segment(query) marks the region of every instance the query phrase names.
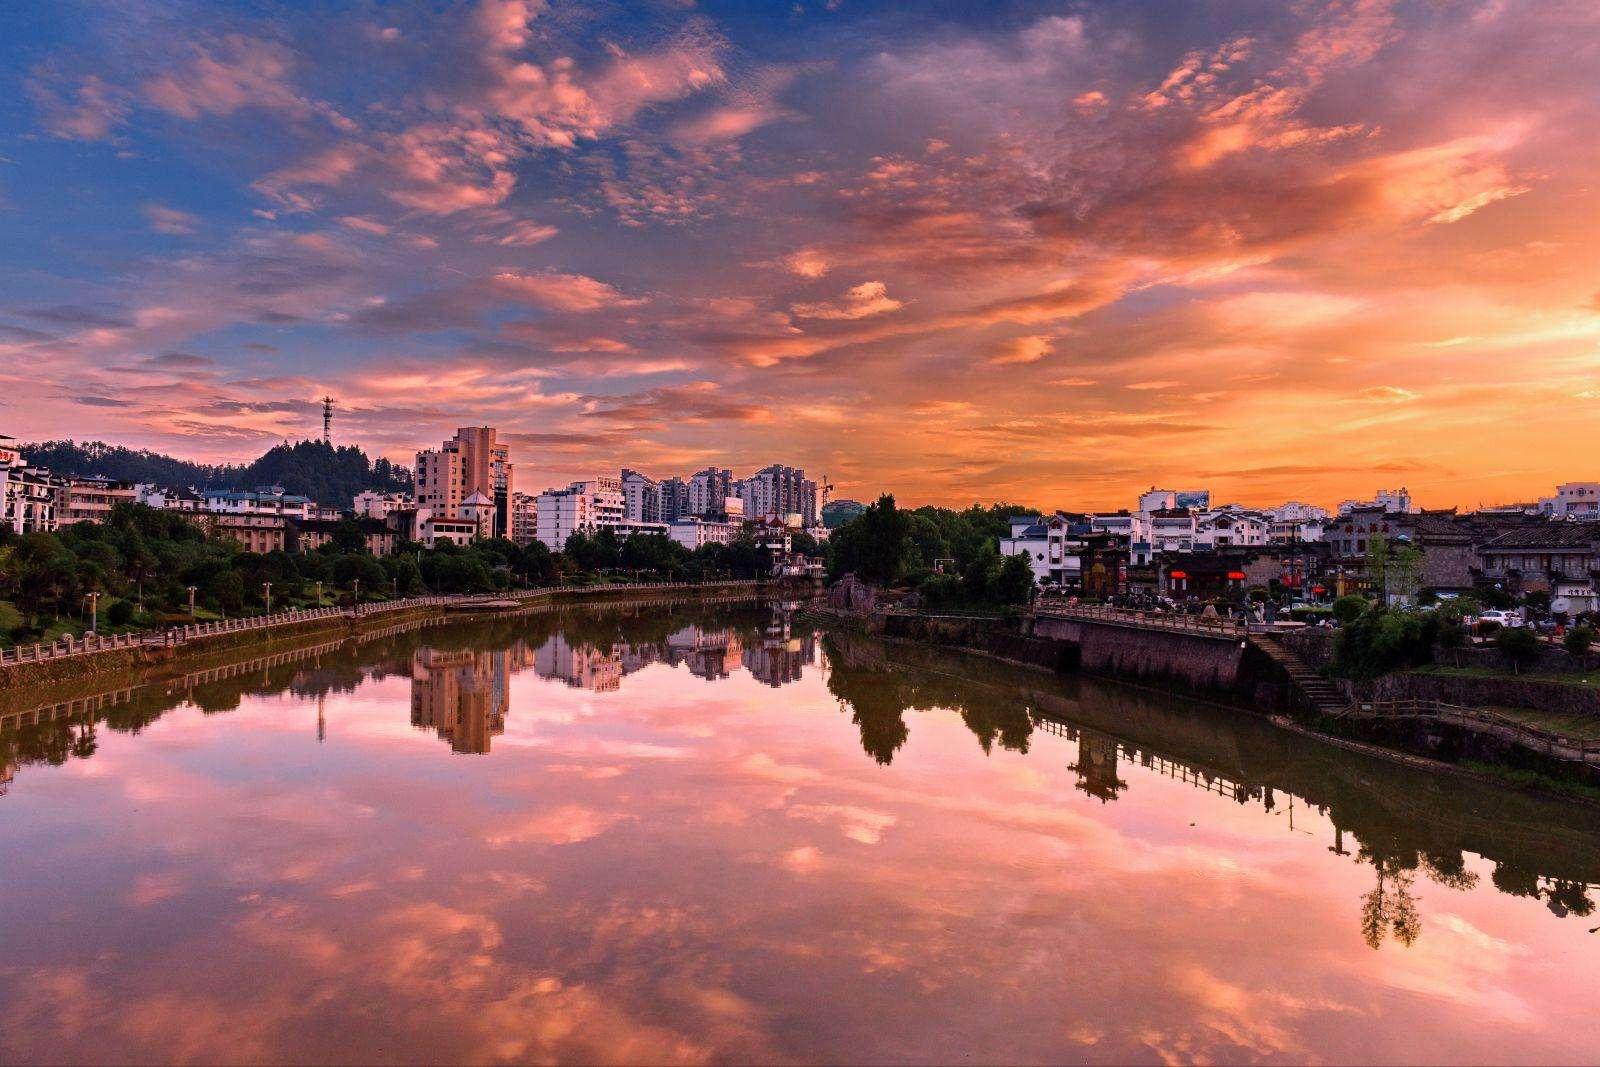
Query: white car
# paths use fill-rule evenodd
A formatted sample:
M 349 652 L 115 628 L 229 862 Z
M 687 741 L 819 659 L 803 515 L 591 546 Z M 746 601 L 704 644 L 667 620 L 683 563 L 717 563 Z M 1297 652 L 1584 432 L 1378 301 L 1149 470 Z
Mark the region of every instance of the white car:
M 1493 609 L 1482 612 L 1477 618 L 1475 622 L 1493 622 L 1507 628 L 1516 628 L 1524 626 L 1524 620 L 1521 614 L 1515 611 Z

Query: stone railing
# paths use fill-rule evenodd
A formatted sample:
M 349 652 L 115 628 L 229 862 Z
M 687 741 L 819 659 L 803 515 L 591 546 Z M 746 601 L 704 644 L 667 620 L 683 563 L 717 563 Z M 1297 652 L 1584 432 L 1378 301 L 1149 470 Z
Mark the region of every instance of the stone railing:
M 299 609 L 258 616 L 189 624 L 158 631 L 110 635 L 87 634 L 81 637 L 66 636 L 52 643 L 38 643 L 0 651 L 0 667 L 49 661 L 121 649 L 148 647 L 176 647 L 219 636 L 259 631 L 333 618 L 362 618 L 425 607 L 435 607 L 512 600 L 527 600 L 562 592 L 626 592 L 713 587 L 759 587 L 764 582 L 743 580 L 719 582 L 644 582 L 589 586 L 549 586 L 487 594 L 420 596 L 353 606 Z
M 1094 605 L 1072 605 L 1059 601 L 1042 600 L 1034 607 L 1034 614 L 1091 621 L 1109 622 L 1142 628 L 1201 633 L 1209 635 L 1244 636 L 1251 628 L 1234 619 L 1138 611 Z

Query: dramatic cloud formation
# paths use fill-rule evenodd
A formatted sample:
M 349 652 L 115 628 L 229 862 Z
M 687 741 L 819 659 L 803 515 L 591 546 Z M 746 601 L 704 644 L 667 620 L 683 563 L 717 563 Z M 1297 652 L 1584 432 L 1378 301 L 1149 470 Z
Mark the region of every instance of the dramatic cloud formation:
M 861 3 L 749 9 L 737 21 L 677 4 L 595 10 L 573 0 L 477 0 L 457 5 L 388 4 L 379 23 L 364 6 L 187 12 L 161 24 L 124 11 L 0 18 L 28 62 L 13 71 L 24 103 L 6 113 L 0 201 L 9 218 L 0 331 L 0 380 L 14 437 L 88 435 L 236 460 L 267 440 L 317 432 L 312 397 L 339 396 L 338 435 L 401 459 L 461 422 L 493 422 L 528 443 L 522 469 L 552 482 L 599 469 L 800 462 L 854 496 L 891 488 L 913 501 L 1004 497 L 1041 505 L 1121 506 L 1137 487 L 1211 471 L 1223 497 L 1341 499 L 1396 480 L 1438 505 L 1519 498 L 1585 472 L 1571 458 L 1600 450 L 1600 324 L 1593 187 L 1600 169 L 1600 10 L 1583 0 L 1323 0 L 1291 5 L 1197 4 L 1179 21 L 1155 1 L 1019 4 L 1005 20 L 960 19 L 949 8 Z

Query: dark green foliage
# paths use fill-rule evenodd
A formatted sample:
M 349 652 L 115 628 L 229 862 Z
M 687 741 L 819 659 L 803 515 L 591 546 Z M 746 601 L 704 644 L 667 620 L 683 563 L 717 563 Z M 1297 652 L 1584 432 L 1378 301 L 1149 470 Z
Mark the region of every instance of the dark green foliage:
M 1367 611 L 1368 603 L 1365 598 L 1353 594 L 1337 598 L 1332 605 L 1332 609 L 1335 619 L 1342 625 L 1348 625 L 1357 619 Z
M 1588 652 L 1594 641 L 1595 632 L 1592 627 L 1585 625 L 1573 626 L 1566 633 L 1563 640 L 1563 644 L 1566 650 L 1575 655 L 1582 655 Z
M 1332 664 L 1334 672 L 1348 677 L 1362 679 L 1375 677 L 1398 669 L 1426 664 L 1432 660 L 1432 651 L 1439 632 L 1440 619 L 1434 612 L 1412 611 L 1375 605 L 1340 629 L 1335 638 Z
M 885 586 L 893 584 L 905 576 L 915 559 L 915 548 L 910 536 L 912 525 L 910 517 L 898 509 L 892 495 L 885 494 L 858 516 L 834 531 L 829 540 L 829 575 L 836 578 L 851 572 L 864 581 Z
M 1037 513 L 1003 502 L 986 508 L 975 505 L 962 511 L 925 505 L 911 512 L 898 511 L 893 497 L 887 495 L 832 533 L 826 545 L 829 575 L 835 580 L 850 572 L 877 586 L 913 585 L 929 608 L 992 607 L 1026 603 L 1031 598 L 1034 580 L 1030 566 L 1024 558 L 1003 559 L 998 553 L 998 539 L 1008 535 L 1011 515 Z
M 1531 630 L 1525 627 L 1505 627 L 1495 634 L 1494 642 L 1498 650 L 1515 671 L 1537 660 L 1541 647 L 1541 642 Z

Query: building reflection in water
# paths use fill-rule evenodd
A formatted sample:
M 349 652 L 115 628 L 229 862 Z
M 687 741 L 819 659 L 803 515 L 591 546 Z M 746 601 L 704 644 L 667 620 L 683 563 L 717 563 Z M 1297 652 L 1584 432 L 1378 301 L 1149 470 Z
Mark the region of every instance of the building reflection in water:
M 459 754 L 485 754 L 490 751 L 491 739 L 504 731 L 509 702 L 507 651 L 443 650 L 425 647 L 418 649 L 412 656 L 411 720 L 414 727 L 433 730 Z
M 562 629 L 534 647 L 520 638 L 495 651 L 447 650 L 423 645 L 411 655 L 411 721 L 419 729 L 432 729 L 458 753 L 488 754 L 493 736 L 503 733 L 509 711 L 509 676 L 531 668 L 538 676 L 597 693 L 618 692 L 625 677 L 655 663 L 684 668 L 697 677 L 712 681 L 726 679 L 741 668 L 766 685 L 776 687 L 801 680 L 804 667 L 817 661 L 817 639 L 810 631 L 797 635 L 792 628 L 792 606 L 773 606 L 771 618 L 763 628 L 686 624 L 656 642 L 598 642 L 574 638 Z

